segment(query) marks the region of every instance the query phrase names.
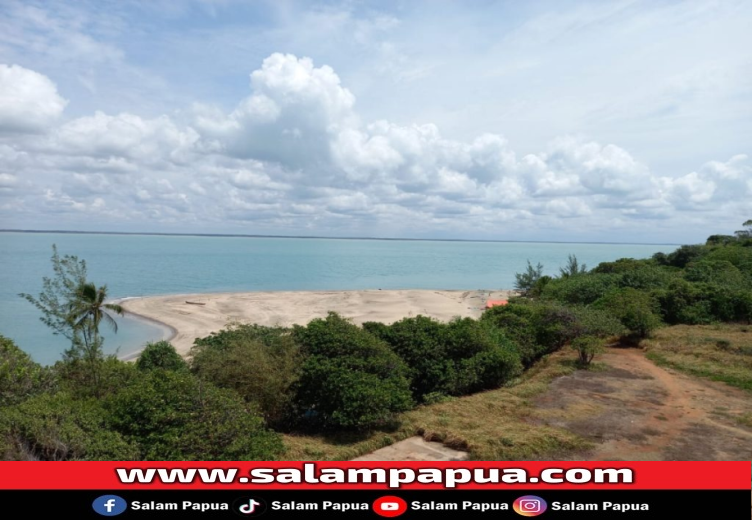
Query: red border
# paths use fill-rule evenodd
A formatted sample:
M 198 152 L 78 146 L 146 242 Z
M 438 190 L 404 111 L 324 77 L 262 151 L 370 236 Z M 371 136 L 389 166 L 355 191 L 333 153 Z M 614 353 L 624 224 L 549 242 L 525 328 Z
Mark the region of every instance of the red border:
M 104 461 L 100 462 L 0 462 L 0 489 L 13 490 L 27 490 L 138 489 L 333 489 L 371 489 L 376 490 L 397 489 L 386 484 L 361 483 L 339 484 L 307 483 L 287 484 L 221 483 L 209 484 L 196 480 L 190 483 L 174 483 L 128 484 L 120 482 L 116 468 L 207 468 L 238 469 L 238 476 L 247 476 L 252 468 L 296 468 L 302 470 L 305 464 L 314 464 L 317 471 L 326 468 L 374 468 L 393 469 L 411 469 L 417 471 L 422 468 L 453 469 L 500 468 L 524 468 L 531 477 L 548 468 L 572 469 L 627 468 L 633 470 L 633 482 L 616 484 L 528 483 L 504 484 L 486 484 L 468 483 L 458 484 L 454 489 L 633 489 L 638 490 L 657 489 L 689 489 L 704 490 L 727 489 L 750 490 L 752 486 L 752 462 L 744 461 L 692 462 L 384 462 L 127 462 Z M 447 489 L 443 484 L 423 484 L 415 482 L 401 485 L 398 489 L 412 490 Z

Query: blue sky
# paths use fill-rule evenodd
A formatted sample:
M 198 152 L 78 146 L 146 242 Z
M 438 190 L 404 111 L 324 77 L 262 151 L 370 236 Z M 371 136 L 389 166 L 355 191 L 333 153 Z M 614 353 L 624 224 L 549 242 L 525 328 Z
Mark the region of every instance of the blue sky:
M 731 233 L 752 215 L 752 35 L 752 4 L 744 1 L 694 2 L 617 1 L 489 2 L 413 1 L 409 2 L 146 1 L 4 2 L 0 5 L 0 228 L 505 239 L 700 242 L 711 233 Z

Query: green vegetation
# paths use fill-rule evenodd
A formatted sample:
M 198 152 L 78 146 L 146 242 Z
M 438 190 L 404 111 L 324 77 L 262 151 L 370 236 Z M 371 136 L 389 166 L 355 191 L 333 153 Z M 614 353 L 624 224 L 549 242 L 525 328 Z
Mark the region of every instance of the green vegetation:
M 317 319 L 310 322 L 307 327 L 296 326 L 293 333 L 305 356 L 300 379 L 296 385 L 296 401 L 300 420 L 319 429 L 365 429 L 383 425 L 392 421 L 397 413 L 410 409 L 412 405 L 406 366 L 387 344 L 334 313 L 330 313 L 326 319 Z
M 737 324 L 715 324 L 713 325 L 679 325 L 659 330 L 652 338 L 642 343 L 649 358 L 658 364 L 676 369 L 697 376 L 725 383 L 752 392 L 752 326 Z
M 52 265 L 54 277 L 43 277 L 43 291 L 36 297 L 25 293 L 19 294 L 42 312 L 41 321 L 53 330 L 54 334 L 62 335 L 71 341 L 71 346 L 65 354 L 66 358 L 73 360 L 81 360 L 85 365 L 90 389 L 96 393 L 101 382 L 100 363 L 103 357 L 102 345 L 104 340 L 99 332 L 99 326 L 103 322 L 117 332 L 117 324 L 108 312 L 122 314 L 122 309 L 119 305 L 106 303 L 107 295 L 106 285 L 98 287 L 87 279 L 87 269 L 86 262 L 70 255 L 60 256 L 55 245 L 53 245 Z
M 148 344 L 134 364 L 103 355 L 99 327 L 122 309 L 106 303 L 106 289 L 86 280 L 86 264 L 73 256 L 60 257 L 53 247 L 53 278 L 45 278 L 40 296 L 21 295 L 41 311 L 43 323 L 71 340 L 71 347 L 53 367 L 40 367 L 10 340 L 0 336 L 0 460 L 313 460 L 350 458 L 415 434 L 469 451 L 473 459 L 484 460 L 536 459 L 585 447 L 576 435 L 530 422 L 529 399 L 545 390 L 550 379 L 589 365 L 608 344 L 640 343 L 655 362 L 752 391 L 752 347 L 749 336 L 752 311 L 752 221 L 734 236 L 714 235 L 703 245 L 691 245 L 647 259 L 627 258 L 601 264 L 589 271 L 572 255 L 556 277 L 542 275 L 543 265 L 527 263 L 527 271 L 517 275 L 517 288 L 526 295 L 485 311 L 479 319 L 457 318 L 446 324 L 421 315 L 389 324 L 371 322 L 359 327 L 335 313 L 292 328 L 236 324 L 196 342 L 186 361 L 165 341 Z
M 516 278 L 515 289 L 520 292 L 523 296 L 527 296 L 533 289 L 542 277 L 543 265 L 539 262 L 534 268 L 528 259 L 527 264 L 527 268 L 525 272 L 516 274 L 515 277 Z
M 300 347 L 294 342 L 290 329 L 235 324 L 219 332 L 202 339 L 197 339 L 191 353 L 192 360 L 191 369 L 197 376 L 220 387 L 234 390 L 247 402 L 259 410 L 269 424 L 277 428 L 286 428 L 294 419 L 294 386 L 300 377 L 301 369 Z
M 364 323 L 363 328 L 385 341 L 400 356 L 407 366 L 413 397 L 420 402 L 445 396 L 465 395 L 484 389 L 495 388 L 517 376 L 522 370 L 519 353 L 515 345 L 496 328 L 472 319 L 456 319 L 446 324 L 424 316 L 413 318 L 406 318 L 390 326 L 379 323 Z

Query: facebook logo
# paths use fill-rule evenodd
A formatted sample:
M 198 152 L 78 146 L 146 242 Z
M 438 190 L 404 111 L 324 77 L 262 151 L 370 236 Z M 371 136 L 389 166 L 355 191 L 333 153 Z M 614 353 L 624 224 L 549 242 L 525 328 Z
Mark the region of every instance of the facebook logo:
M 115 516 L 124 512 L 127 508 L 127 503 L 125 499 L 115 495 L 105 495 L 97 498 L 93 501 L 92 506 L 95 512 L 104 516 Z

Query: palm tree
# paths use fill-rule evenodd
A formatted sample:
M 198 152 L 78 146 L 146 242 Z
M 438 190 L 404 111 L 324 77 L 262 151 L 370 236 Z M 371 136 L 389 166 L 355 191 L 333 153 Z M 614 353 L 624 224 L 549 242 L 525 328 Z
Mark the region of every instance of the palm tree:
M 107 310 L 111 311 L 119 315 L 123 315 L 124 311 L 120 305 L 108 303 L 105 303 L 107 298 L 107 285 L 97 288 L 95 284 L 91 282 L 86 282 L 79 285 L 76 291 L 76 297 L 75 301 L 71 302 L 71 316 L 74 326 L 79 327 L 89 322 L 97 332 L 102 319 L 114 332 L 117 332 L 117 323 L 110 315 Z
M 77 343 L 82 351 L 83 357 L 89 372 L 89 376 L 95 395 L 99 393 L 101 378 L 102 343 L 103 339 L 99 332 L 100 324 L 104 321 L 113 331 L 117 333 L 117 323 L 110 313 L 124 315 L 124 310 L 120 305 L 107 303 L 107 289 L 106 285 L 98 287 L 92 282 L 82 281 L 76 288 L 74 298 L 68 302 L 68 314 L 67 318 L 74 335 L 74 349 Z
M 91 358 L 99 356 L 99 348 L 101 341 L 99 334 L 99 326 L 103 320 L 113 331 L 117 333 L 117 323 L 108 311 L 118 314 L 123 316 L 124 310 L 120 305 L 107 303 L 107 285 L 97 287 L 94 283 L 83 281 L 76 289 L 74 299 L 69 302 L 69 313 L 68 317 L 71 327 L 82 334 L 86 355 Z

